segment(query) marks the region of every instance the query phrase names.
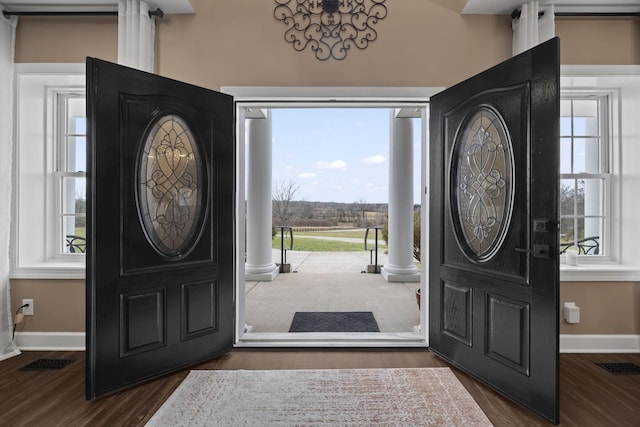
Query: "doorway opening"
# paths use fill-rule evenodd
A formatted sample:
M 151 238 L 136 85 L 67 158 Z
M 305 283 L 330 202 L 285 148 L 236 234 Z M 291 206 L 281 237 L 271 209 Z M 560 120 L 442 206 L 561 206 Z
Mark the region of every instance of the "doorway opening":
M 376 89 L 369 91 L 321 90 L 322 94 L 311 95 L 312 89 L 303 90 L 285 89 L 287 97 L 277 96 L 277 89 L 243 88 L 222 88 L 235 97 L 237 122 L 236 229 L 236 346 L 301 346 L 423 347 L 427 346 L 426 304 L 417 305 L 415 292 L 418 288 L 425 296 L 424 271 L 417 275 L 417 281 L 385 281 L 376 270 L 366 273 L 371 264 L 385 265 L 388 261 L 381 230 L 386 225 L 388 198 L 395 191 L 389 186 L 389 124 L 394 117 L 410 119 L 415 130 L 412 145 L 419 145 L 409 166 L 419 178 L 413 182 L 411 211 L 427 212 L 425 189 L 428 175 L 427 138 L 428 99 L 437 89 L 400 90 L 392 97 L 393 91 Z M 269 151 L 271 185 L 265 188 L 269 195 L 268 208 L 272 208 L 271 187 L 299 191 L 301 197 L 289 197 L 288 202 L 298 199 L 293 209 L 304 217 L 295 222 L 283 212 L 274 212 L 275 244 L 269 246 L 269 256 L 280 273 L 282 261 L 292 273 L 281 273 L 270 280 L 255 280 L 247 266 L 251 263 L 251 246 L 256 230 L 246 221 L 251 215 L 251 174 L 256 168 L 255 160 L 251 160 L 251 132 L 258 132 L 246 123 L 268 116 L 273 120 Z M 396 315 L 379 314 L 380 332 L 325 332 L 289 333 L 292 311 L 368 311 L 371 307 L 389 300 L 388 296 L 374 294 L 376 287 L 384 292 L 394 288 L 404 293 L 405 307 L 395 307 Z M 328 137 L 319 135 L 321 128 L 338 128 L 338 121 L 368 113 L 378 122 L 385 122 L 380 135 L 351 136 L 352 145 L 341 143 L 337 134 Z M 318 232 L 327 237 L 328 228 L 332 228 L 333 237 L 325 240 L 349 242 L 362 248 L 355 253 L 321 251 L 324 259 L 312 251 L 296 250 L 303 243 L 319 242 Z M 305 140 L 288 146 L 284 139 L 293 137 L 280 134 L 283 119 L 303 129 Z M 381 179 L 367 178 L 364 169 L 356 170 L 356 163 L 386 168 Z M 401 317 L 406 311 L 415 321 L 408 327 L 390 326 L 388 318 Z M 295 247 L 291 251 L 288 239 L 282 239 L 287 251 L 280 251 L 280 232 L 289 237 L 292 230 L 284 229 L 293 223 Z M 350 291 L 356 291 L 359 281 L 367 293 L 359 303 Z M 317 208 L 333 202 L 333 214 L 318 215 Z M 378 260 L 374 259 L 375 233 L 379 233 Z M 350 216 L 347 207 L 361 209 L 361 213 Z M 306 158 L 292 159 L 301 147 Z M 420 242 L 426 242 L 426 228 L 422 225 Z M 370 226 L 366 252 L 363 235 Z M 317 230 L 313 234 L 302 230 L 305 226 Z M 322 275 L 312 274 L 313 269 L 325 270 Z M 372 279 L 379 281 L 374 286 L 363 282 Z M 382 147 L 376 147 L 373 138 L 384 143 Z M 313 280 L 322 283 L 313 292 Z M 359 125 L 372 128 L 363 118 Z M 261 315 L 269 325 L 257 320 Z M 331 144 L 341 147 L 332 151 Z M 293 92 L 305 92 L 304 97 Z M 324 292 L 329 298 L 319 298 Z M 423 215 L 421 223 L 427 223 Z

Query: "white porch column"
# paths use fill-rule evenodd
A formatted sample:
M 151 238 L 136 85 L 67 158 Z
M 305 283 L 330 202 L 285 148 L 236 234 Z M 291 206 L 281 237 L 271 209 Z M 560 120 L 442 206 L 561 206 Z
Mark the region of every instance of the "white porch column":
M 413 129 L 411 119 L 397 116 L 397 110 L 391 110 L 390 117 L 389 192 L 388 260 L 381 270 L 382 275 L 388 282 L 420 282 L 420 275 L 413 261 Z
M 250 281 L 270 281 L 276 278 L 280 269 L 272 260 L 272 191 L 271 187 L 272 179 L 272 124 L 269 110 L 262 110 L 264 113 L 262 118 L 255 118 L 247 119 L 248 126 L 247 139 L 247 216 L 245 280 Z

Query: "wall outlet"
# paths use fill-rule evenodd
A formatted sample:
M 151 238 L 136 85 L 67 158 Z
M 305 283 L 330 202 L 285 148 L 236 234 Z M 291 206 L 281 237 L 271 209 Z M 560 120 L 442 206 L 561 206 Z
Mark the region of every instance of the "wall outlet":
M 22 305 L 28 304 L 28 306 L 23 308 L 22 313 L 25 315 L 34 315 L 34 300 L 32 299 L 23 299 L 22 301 Z
M 580 307 L 576 306 L 575 302 L 564 302 L 564 318 L 567 323 L 574 324 L 580 322 Z

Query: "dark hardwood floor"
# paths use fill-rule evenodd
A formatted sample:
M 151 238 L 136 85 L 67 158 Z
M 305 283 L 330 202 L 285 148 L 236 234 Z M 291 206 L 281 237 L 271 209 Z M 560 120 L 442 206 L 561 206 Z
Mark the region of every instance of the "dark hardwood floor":
M 83 352 L 26 352 L 19 356 L 0 362 L 0 426 L 142 426 L 162 404 L 187 374 L 189 370 L 183 370 L 119 393 L 87 403 L 84 398 L 84 381 L 85 365 Z M 640 375 L 619 376 L 611 374 L 594 362 L 630 362 L 640 366 L 640 354 L 561 354 L 560 362 L 561 426 L 640 426 Z M 252 351 L 243 350 L 232 353 L 196 366 L 194 369 L 276 369 L 431 367 L 448 365 L 431 353 L 422 351 Z M 544 426 L 548 423 L 511 402 L 454 368 L 457 377 L 496 426 Z M 21 371 L 20 368 L 39 358 L 72 358 L 76 360 L 63 369 L 55 371 Z

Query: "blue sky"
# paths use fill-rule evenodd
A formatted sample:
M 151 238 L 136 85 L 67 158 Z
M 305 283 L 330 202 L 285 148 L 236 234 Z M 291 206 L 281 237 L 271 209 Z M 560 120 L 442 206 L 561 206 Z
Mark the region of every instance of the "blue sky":
M 300 185 L 297 200 L 352 203 L 361 200 L 371 203 L 388 203 L 389 133 L 389 109 L 379 108 L 333 108 L 299 109 L 273 109 L 272 135 L 273 139 L 272 182 L 293 182 Z M 420 129 L 419 120 L 415 120 L 414 141 L 414 203 L 419 203 L 420 175 Z
M 560 150 L 560 173 L 580 173 L 584 172 L 593 173 L 599 173 L 598 166 L 599 164 L 597 155 L 599 147 L 599 140 L 595 138 L 583 138 L 575 137 L 572 145 L 571 134 L 571 117 L 561 117 L 560 122 L 561 129 Z M 597 135 L 597 123 L 596 118 L 590 117 L 574 117 L 573 122 L 573 129 L 574 135 Z M 587 151 L 596 157 L 588 158 Z M 573 155 L 573 166 L 572 163 L 572 153 Z
M 298 108 L 293 109 L 272 109 L 273 119 L 272 135 L 273 139 L 272 182 L 294 182 L 300 186 L 296 200 L 351 203 L 362 200 L 368 203 L 388 203 L 389 135 L 389 108 Z M 420 155 L 421 127 L 419 119 L 414 119 L 414 204 L 420 203 Z M 85 153 L 83 139 L 78 139 L 77 163 L 75 170 L 85 170 Z M 76 133 L 84 133 L 85 120 L 76 120 Z M 85 196 L 84 179 L 77 190 L 80 196 Z

